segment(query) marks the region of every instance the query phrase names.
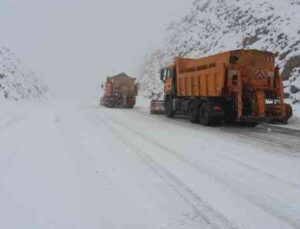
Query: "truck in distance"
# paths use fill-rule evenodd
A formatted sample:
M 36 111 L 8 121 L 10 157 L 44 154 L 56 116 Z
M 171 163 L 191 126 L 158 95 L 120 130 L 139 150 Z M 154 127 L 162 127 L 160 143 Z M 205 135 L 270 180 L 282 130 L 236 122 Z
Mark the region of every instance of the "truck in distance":
M 104 94 L 102 98 L 100 100 L 100 105 L 103 105 L 107 107 L 114 108 L 133 108 L 136 102 L 136 98 L 138 91 L 138 86 L 136 82 L 135 84 L 135 78 L 130 77 L 124 73 L 119 74 L 111 77 L 107 77 L 106 84 L 101 86 L 104 87 Z
M 164 84 L 164 101 L 165 113 L 167 117 L 172 117 L 177 114 L 183 115 L 187 115 L 190 121 L 195 123 L 199 122 L 204 125 L 214 125 L 222 121 L 229 123 L 236 122 L 249 126 L 255 126 L 260 122 L 279 122 L 286 123 L 288 119 L 292 116 L 292 110 L 290 105 L 284 103 L 284 97 L 283 84 L 279 69 L 275 64 L 275 54 L 269 52 L 256 50 L 234 50 L 198 59 L 175 58 L 173 64 L 161 70 L 160 77 Z

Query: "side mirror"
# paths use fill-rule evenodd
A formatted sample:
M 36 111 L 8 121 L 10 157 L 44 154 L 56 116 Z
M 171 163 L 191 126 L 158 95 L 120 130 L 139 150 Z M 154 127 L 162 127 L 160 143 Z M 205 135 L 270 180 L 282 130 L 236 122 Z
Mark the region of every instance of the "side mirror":
M 164 82 L 165 82 L 164 75 L 165 70 L 163 68 L 160 72 L 160 80 Z

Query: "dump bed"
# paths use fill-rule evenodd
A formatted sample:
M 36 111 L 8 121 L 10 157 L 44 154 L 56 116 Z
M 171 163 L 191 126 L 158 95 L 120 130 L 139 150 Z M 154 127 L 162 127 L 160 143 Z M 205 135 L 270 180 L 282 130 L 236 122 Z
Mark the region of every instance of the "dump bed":
M 177 58 L 175 60 L 177 76 L 177 88 L 178 96 L 213 96 L 220 96 L 224 87 L 225 77 L 225 69 L 224 65 L 225 57 L 223 63 L 218 63 L 213 59 L 209 58 L 195 59 L 187 59 Z
M 128 76 L 125 74 L 121 74 L 111 77 L 107 77 L 106 87 L 105 94 L 106 96 L 110 96 L 116 94 L 116 93 L 121 94 L 124 96 L 135 96 L 137 92 L 137 87 L 135 82 L 135 78 L 132 78 Z
M 236 50 L 234 51 L 226 52 L 211 56 L 198 59 L 192 59 L 176 58 L 174 62 L 175 64 L 177 76 L 176 78 L 177 94 L 178 96 L 195 97 L 203 96 L 210 97 L 219 97 L 231 88 L 224 89 L 231 86 L 230 79 L 232 76 L 229 71 L 231 69 L 240 71 L 242 79 L 242 83 L 244 87 L 256 89 L 270 89 L 274 88 L 275 58 L 274 54 L 267 52 L 255 50 Z

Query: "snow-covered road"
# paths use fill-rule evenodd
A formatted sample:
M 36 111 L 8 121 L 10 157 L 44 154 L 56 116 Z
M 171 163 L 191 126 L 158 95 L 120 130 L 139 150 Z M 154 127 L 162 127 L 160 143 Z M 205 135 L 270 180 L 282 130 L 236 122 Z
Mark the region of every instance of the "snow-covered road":
M 211 128 L 193 124 L 184 119 L 168 119 L 163 116 L 149 114 L 147 106 L 139 105 L 133 110 L 111 109 L 69 101 L 49 101 L 45 104 L 27 104 L 20 108 L 8 107 L 0 116 L 0 228 L 127 228 L 209 228 L 248 228 L 268 228 L 273 229 L 300 228 L 300 133 L 283 131 L 261 127 L 256 128 L 222 127 Z

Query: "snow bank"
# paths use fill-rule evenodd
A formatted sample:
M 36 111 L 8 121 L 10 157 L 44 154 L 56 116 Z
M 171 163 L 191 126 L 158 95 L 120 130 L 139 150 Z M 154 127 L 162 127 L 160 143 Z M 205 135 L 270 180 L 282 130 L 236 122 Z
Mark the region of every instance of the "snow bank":
M 21 59 L 16 56 L 9 48 L 5 47 L 0 47 L 0 100 L 4 98 L 12 100 L 33 99 L 38 99 L 43 98 L 47 95 L 48 89 L 44 82 L 38 77 L 36 73 L 29 69 L 22 63 Z

